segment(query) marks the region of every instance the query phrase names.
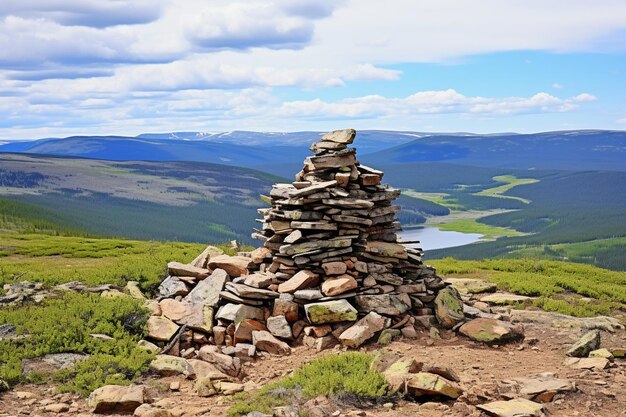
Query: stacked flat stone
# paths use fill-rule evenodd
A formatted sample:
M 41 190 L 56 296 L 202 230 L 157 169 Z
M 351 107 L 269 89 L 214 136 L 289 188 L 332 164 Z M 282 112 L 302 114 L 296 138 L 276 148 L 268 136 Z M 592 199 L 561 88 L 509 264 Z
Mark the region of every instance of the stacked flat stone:
M 435 322 L 434 302 L 438 292 L 445 285 L 432 268 L 423 264 L 421 250 L 408 248 L 398 241 L 399 222 L 396 217 L 399 207 L 392 204 L 401 191 L 382 184 L 383 172 L 361 165 L 356 158 L 356 150 L 347 146 L 354 142 L 356 131 L 348 129 L 328 133 L 310 147 L 315 156 L 307 158 L 292 184 L 275 184 L 266 200 L 272 207 L 259 209 L 261 226 L 251 236 L 263 240 L 263 246 L 250 253 L 241 253 L 237 256 L 205 256 L 205 261 L 191 265 L 200 269 L 192 271 L 169 264 L 170 275 L 160 287 L 162 315 L 174 324 L 168 339 L 184 324 L 187 332 L 180 352 L 191 351 L 206 343 L 228 346 L 228 351 L 257 349 L 275 353 L 287 353 L 290 344 L 304 335 L 304 342 L 320 349 L 340 342 L 354 348 L 388 328 L 410 337 L 415 331 L 414 324 L 429 326 Z
M 384 173 L 360 164 L 356 158 L 356 149 L 348 147 L 355 140 L 356 131 L 349 129 L 330 132 L 309 148 L 316 154 L 307 158 L 292 184 L 278 184 L 273 187 L 269 199 L 272 208 L 258 210 L 263 216 L 261 228 L 252 235 L 264 241 L 264 247 L 271 251 L 271 260 L 261 265 L 261 271 L 273 275 L 279 283 L 276 290 L 279 294 L 292 294 L 284 297 L 304 306 L 307 318 L 312 324 L 322 324 L 332 320 L 315 312 L 341 308 L 352 313 L 347 316 L 355 318 L 357 313 L 375 312 L 387 316 L 401 316 L 407 313 L 432 317 L 432 309 L 426 306 L 434 300 L 436 291 L 444 285 L 433 269 L 422 264 L 420 250 L 407 248 L 398 242 L 397 232 L 401 228 L 396 216 L 400 208 L 391 203 L 401 192 L 381 183 Z

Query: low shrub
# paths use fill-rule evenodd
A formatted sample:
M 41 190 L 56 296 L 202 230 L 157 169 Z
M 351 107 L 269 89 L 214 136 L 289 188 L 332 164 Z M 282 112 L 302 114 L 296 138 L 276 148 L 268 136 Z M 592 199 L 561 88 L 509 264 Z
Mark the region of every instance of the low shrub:
M 143 335 L 148 313 L 137 300 L 126 298 L 103 298 L 96 294 L 78 294 L 70 293 L 59 299 L 50 299 L 39 305 L 24 306 L 10 310 L 0 310 L 0 324 L 12 324 L 16 326 L 16 333 L 25 337 L 0 341 L 0 378 L 12 384 L 27 380 L 21 373 L 22 360 L 54 353 L 85 353 L 91 355 L 88 359 L 77 363 L 74 368 L 64 370 L 57 375 L 58 380 L 65 383 L 62 389 L 86 394 L 91 390 L 108 383 L 129 383 L 145 369 L 149 362 L 151 356 L 137 347 L 137 342 Z M 109 335 L 114 340 L 103 340 L 89 336 L 95 333 Z
M 283 405 L 288 405 L 301 399 L 307 399 L 322 395 L 337 397 L 348 394 L 369 398 L 379 398 L 385 395 L 388 387 L 384 378 L 380 373 L 370 370 L 372 356 L 365 353 L 356 352 L 327 355 L 314 360 L 295 371 L 292 375 L 281 379 L 264 387 L 254 394 L 244 393 L 238 395 L 233 398 L 233 403 L 228 412 L 228 416 L 239 416 L 255 411 L 266 413 L 270 412 L 272 408 Z

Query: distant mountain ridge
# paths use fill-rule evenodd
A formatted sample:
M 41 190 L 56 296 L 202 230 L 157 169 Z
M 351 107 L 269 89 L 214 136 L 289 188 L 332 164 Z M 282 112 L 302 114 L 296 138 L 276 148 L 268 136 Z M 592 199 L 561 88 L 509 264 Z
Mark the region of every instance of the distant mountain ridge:
M 423 162 L 441 162 L 483 167 L 504 167 L 520 169 L 611 170 L 626 170 L 626 131 L 590 130 L 560 131 L 529 134 L 500 133 L 492 134 L 450 133 L 431 133 L 404 131 L 360 130 L 355 143 L 364 162 L 382 166 Z M 284 133 L 270 132 L 233 131 L 217 133 L 193 132 L 147 133 L 135 137 L 115 136 L 80 136 L 13 142 L 0 146 L 0 152 L 12 152 L 81 157 L 107 160 L 194 161 L 260 168 L 278 174 L 283 174 L 282 165 L 298 161 L 309 155 L 308 144 L 318 139 L 322 132 L 305 131 Z

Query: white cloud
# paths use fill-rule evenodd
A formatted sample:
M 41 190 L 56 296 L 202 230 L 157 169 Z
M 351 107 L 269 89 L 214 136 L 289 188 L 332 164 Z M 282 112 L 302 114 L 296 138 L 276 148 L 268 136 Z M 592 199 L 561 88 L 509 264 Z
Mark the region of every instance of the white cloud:
M 334 102 L 326 102 L 318 99 L 306 101 L 295 101 L 283 103 L 278 113 L 291 117 L 332 118 L 344 117 L 349 118 L 364 118 L 405 115 L 405 116 L 431 114 L 459 114 L 467 116 L 489 116 L 493 117 L 519 114 L 565 112 L 578 108 L 579 104 L 595 100 L 593 96 L 585 93 L 569 98 L 559 98 L 543 92 L 534 95 L 530 97 L 508 97 L 504 98 L 482 97 L 468 97 L 452 89 L 444 90 L 418 92 L 403 98 L 392 98 L 375 95 L 345 99 Z
M 82 26 L 103 27 L 127 24 L 136 24 L 145 23 L 155 20 L 159 17 L 164 0 L 29 0 L 4 0 L 0 5 L 0 17 L 11 16 L 19 16 L 31 19 L 43 19 L 70 26 L 77 25 Z
M 565 87 L 561 84 L 556 82 L 552 84 L 552 88 L 557 89 L 562 89 Z
M 478 0 L 470 2 L 447 0 L 395 0 L 383 3 L 377 0 L 8 0 L 0 1 L 0 136 L 9 136 L 23 128 L 58 125 L 63 133 L 74 123 L 91 123 L 92 131 L 144 125 L 146 120 L 168 126 L 180 123 L 213 123 L 226 126 L 229 119 L 246 115 L 250 127 L 266 125 L 270 119 L 286 124 L 285 114 L 293 127 L 301 121 L 297 118 L 371 117 L 373 121 L 400 115 L 462 115 L 466 117 L 499 117 L 507 115 L 568 112 L 596 98 L 588 93 L 564 99 L 544 92 L 526 97 L 492 97 L 466 96 L 454 90 L 424 91 L 394 99 L 376 82 L 376 94 L 357 97 L 354 89 L 340 89 L 356 81 L 402 82 L 402 72 L 394 64 L 443 62 L 452 63 L 465 56 L 503 51 L 580 51 L 625 50 L 626 45 L 607 41 L 626 28 L 626 3 L 622 0 L 508 0 Z M 334 93 L 315 99 L 315 89 L 337 87 Z M 308 100 L 296 100 L 295 90 L 306 90 Z M 123 127 L 109 120 L 124 120 Z

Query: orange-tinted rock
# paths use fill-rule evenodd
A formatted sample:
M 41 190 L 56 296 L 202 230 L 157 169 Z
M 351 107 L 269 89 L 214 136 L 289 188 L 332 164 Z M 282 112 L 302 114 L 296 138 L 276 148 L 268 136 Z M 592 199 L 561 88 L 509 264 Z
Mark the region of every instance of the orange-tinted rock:
M 211 259 L 208 264 L 209 268 L 213 270 L 219 268 L 225 270 L 231 278 L 235 278 L 244 275 L 248 275 L 248 267 L 251 262 L 251 259 L 246 257 L 240 256 L 235 256 L 221 255 Z
M 311 271 L 305 270 L 301 270 L 288 280 L 282 283 L 278 287 L 278 292 L 283 293 L 292 293 L 298 290 L 312 287 L 318 284 L 319 276 Z
M 348 274 L 344 274 L 334 278 L 329 278 L 322 283 L 321 288 L 322 293 L 327 296 L 332 296 L 341 294 L 351 290 L 357 288 L 358 284 L 354 277 Z

